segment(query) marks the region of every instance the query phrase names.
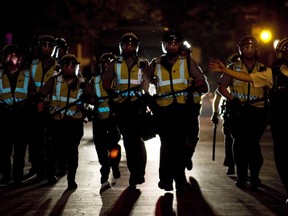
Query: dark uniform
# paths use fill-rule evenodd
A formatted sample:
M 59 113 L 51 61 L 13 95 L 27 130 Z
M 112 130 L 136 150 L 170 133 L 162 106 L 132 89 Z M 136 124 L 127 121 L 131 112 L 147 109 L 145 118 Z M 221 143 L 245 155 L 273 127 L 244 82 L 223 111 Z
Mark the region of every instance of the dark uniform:
M 48 107 L 50 114 L 47 126 L 48 146 L 47 150 L 48 174 L 48 183 L 52 184 L 57 182 L 56 173 L 57 175 L 57 164 L 67 167 L 67 173 L 68 189 L 74 189 L 78 187 L 75 181 L 76 173 L 78 166 L 78 147 L 84 132 L 83 120 L 85 116 L 83 114 L 83 103 L 86 102 L 96 103 L 96 96 L 93 96 L 91 87 L 76 75 L 79 68 L 79 63 L 74 55 L 70 54 L 65 54 L 60 61 L 60 65 L 61 75 L 55 76 L 50 78 L 40 91 L 40 93 L 43 99 L 48 95 L 52 95 L 51 102 Z
M 102 74 L 105 73 L 106 68 L 110 66 L 113 67 L 116 57 L 111 53 L 104 53 L 100 58 L 100 74 L 99 72 L 94 76 L 90 82 L 94 89 L 95 93 L 99 98 L 99 105 L 94 107 L 94 114 L 92 122 L 93 126 L 93 138 L 96 150 L 101 167 L 100 171 L 101 175 L 101 184 L 105 184 L 108 180 L 110 171 L 110 168 L 112 168 L 113 176 L 115 179 L 120 178 L 119 164 L 121 157 L 121 147 L 118 143 L 121 137 L 120 133 L 116 125 L 115 119 L 113 114 L 110 110 L 110 107 L 108 103 L 108 95 L 103 87 L 102 78 Z
M 163 189 L 167 191 L 173 190 L 173 180 L 175 181 L 177 191 L 185 190 L 187 181 L 185 173 L 185 168 L 187 165 L 187 142 L 189 143 L 193 133 L 197 143 L 198 126 L 193 125 L 198 122 L 198 116 L 200 95 L 207 93 L 209 88 L 205 77 L 195 61 L 191 61 L 188 69 L 188 59 L 184 56 L 180 55 L 183 38 L 179 32 L 173 31 L 169 31 L 164 36 L 162 40 L 162 46 L 167 53 L 157 58 L 153 59 L 150 65 L 150 76 L 156 87 L 156 94 L 153 96 L 155 100 L 151 107 L 157 123 L 157 133 L 159 134 L 161 142 L 160 155 L 159 176 L 160 180 L 158 184 L 159 188 Z M 191 126 L 187 126 L 187 119 L 192 120 Z M 195 129 L 194 134 L 191 127 Z M 191 160 L 191 154 L 188 159 Z
M 13 44 L 9 44 L 4 47 L 1 52 L 3 60 L 3 68 L 0 69 L 0 117 L 1 121 L 0 128 L 1 145 L 0 154 L 0 169 L 2 176 L 0 184 L 8 184 L 12 178 L 15 184 L 19 185 L 22 184 L 25 164 L 25 158 L 26 148 L 28 143 L 29 131 L 30 128 L 28 127 L 31 115 L 30 111 L 32 102 L 36 93 L 35 85 L 30 75 L 29 70 L 23 70 L 21 66 L 22 62 L 22 55 L 18 46 Z M 13 154 L 13 169 L 11 174 L 11 157 Z
M 230 131 L 233 138 L 233 152 L 237 170 L 237 178 L 236 187 L 243 187 L 246 183 L 248 179 L 248 169 L 250 172 L 250 179 L 251 183 L 250 188 L 253 190 L 257 189 L 261 183 L 259 176 L 260 170 L 263 164 L 263 157 L 261 152 L 261 148 L 259 143 L 266 127 L 267 119 L 267 109 L 265 109 L 265 88 L 255 88 L 251 83 L 243 82 L 234 79 L 224 74 L 218 82 L 218 90 L 227 100 L 227 107 Z M 240 57 L 241 58 L 230 66 L 233 70 L 244 72 L 250 74 L 265 70 L 264 65 L 257 60 L 257 52 L 258 42 L 254 37 L 247 35 L 238 42 Z M 227 90 L 228 86 L 230 91 Z
M 287 135 L 288 127 L 288 116 L 287 112 L 288 108 L 288 38 L 283 38 L 278 44 L 276 48 L 276 52 L 278 60 L 274 64 L 272 68 L 273 80 L 274 85 L 270 92 L 271 110 L 271 127 L 272 135 L 274 146 L 274 155 L 276 167 L 279 174 L 281 180 L 286 190 L 287 196 L 286 204 L 288 205 L 288 159 L 287 155 L 288 151 Z
M 116 122 L 122 136 L 126 154 L 128 168 L 130 172 L 129 185 L 134 186 L 145 182 L 145 171 L 147 159 L 147 156 L 145 144 L 141 137 L 141 118 L 140 111 L 143 107 L 141 96 L 142 94 L 143 71 L 148 65 L 148 60 L 138 57 L 139 41 L 137 36 L 132 33 L 127 33 L 122 36 L 120 42 L 119 41 L 120 54 L 117 58 L 115 65 L 114 71 L 111 72 L 107 71 L 107 75 L 103 76 L 105 89 L 109 95 L 113 98 L 110 102 L 110 106 L 115 116 Z M 111 86 L 110 85 L 112 78 L 113 80 Z
M 229 114 L 227 108 L 227 100 L 222 98 L 222 95 L 218 92 L 220 91 L 216 90 L 215 93 L 212 105 L 212 109 L 213 113 L 211 117 L 211 121 L 215 124 L 217 125 L 219 120 L 218 121 L 218 116 L 221 115 L 223 120 L 222 123 L 222 133 L 224 136 L 225 155 L 223 163 L 223 165 L 227 167 L 226 173 L 227 175 L 231 175 L 235 174 L 235 164 L 233 152 L 233 139 L 230 132 L 229 121 Z M 227 62 L 227 66 L 229 67 L 237 61 L 241 59 L 239 53 L 234 53 L 228 58 Z M 221 101 L 221 106 L 220 104 Z
M 38 178 L 43 179 L 46 175 L 46 145 L 45 147 L 46 139 L 46 129 L 47 117 L 49 112 L 47 109 L 43 112 L 39 113 L 37 110 L 37 103 L 33 108 L 33 114 L 32 123 L 33 127 L 31 130 L 29 145 L 29 160 L 32 166 L 30 173 L 32 174 L 36 173 Z M 38 93 L 43 86 L 53 75 L 55 71 L 59 70 L 58 62 L 51 57 L 55 44 L 54 36 L 48 35 L 41 35 L 38 39 L 38 45 L 37 58 L 33 59 L 30 68 L 30 72 L 35 83 Z M 45 103 L 49 103 L 50 97 L 45 98 Z

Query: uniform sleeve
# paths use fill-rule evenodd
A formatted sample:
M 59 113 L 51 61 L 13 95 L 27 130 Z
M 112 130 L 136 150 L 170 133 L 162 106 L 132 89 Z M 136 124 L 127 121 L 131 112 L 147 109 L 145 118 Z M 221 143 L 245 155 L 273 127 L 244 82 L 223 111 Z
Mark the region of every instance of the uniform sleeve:
M 51 77 L 43 86 L 40 90 L 39 92 L 41 96 L 45 96 L 44 97 L 48 95 L 48 94 L 52 94 L 53 91 L 53 87 L 55 82 L 55 77 Z
M 209 91 L 209 85 L 207 79 L 207 78 L 202 71 L 202 70 L 193 59 L 191 59 L 190 68 L 190 75 L 193 79 L 193 84 L 196 89 L 196 91 L 202 94 L 208 93 Z
M 270 90 L 272 88 L 273 84 L 273 79 L 272 70 L 269 68 L 267 68 L 267 70 L 263 72 L 259 72 L 250 74 L 252 81 L 254 87 L 263 87 L 267 86 Z
M 217 82 L 217 84 L 223 86 L 227 88 L 230 86 L 230 82 L 231 84 L 233 79 L 232 77 L 225 74 L 222 74 Z

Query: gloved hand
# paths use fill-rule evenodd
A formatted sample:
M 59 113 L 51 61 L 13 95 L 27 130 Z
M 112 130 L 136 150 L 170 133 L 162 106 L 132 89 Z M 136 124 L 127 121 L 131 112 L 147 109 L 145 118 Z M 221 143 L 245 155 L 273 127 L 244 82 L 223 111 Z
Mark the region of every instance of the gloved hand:
M 80 98 L 79 98 L 82 102 L 86 103 L 88 100 L 90 95 L 84 94 L 80 95 Z
M 152 96 L 150 95 L 145 93 L 145 94 L 142 95 L 143 102 L 145 105 L 149 105 L 150 104 L 152 100 Z
M 114 91 L 116 90 L 114 90 L 110 88 L 110 89 L 107 90 L 107 95 L 108 93 L 109 97 L 115 98 L 119 95 Z
M 215 111 L 211 117 L 211 120 L 214 125 L 217 125 L 219 122 L 218 115 L 217 111 L 216 113 Z
M 234 98 L 231 100 L 229 100 L 227 106 L 228 104 L 229 109 L 233 111 L 234 110 L 239 110 L 241 107 L 241 100 L 240 102 L 239 98 Z

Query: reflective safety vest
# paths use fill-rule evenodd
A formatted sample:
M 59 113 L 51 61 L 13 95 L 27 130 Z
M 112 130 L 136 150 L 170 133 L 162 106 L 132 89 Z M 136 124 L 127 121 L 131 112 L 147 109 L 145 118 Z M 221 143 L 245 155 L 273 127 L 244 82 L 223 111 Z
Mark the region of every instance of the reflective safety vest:
M 240 99 L 241 102 L 250 101 L 251 101 L 251 105 L 256 107 L 263 108 L 265 104 L 265 99 L 264 101 L 265 95 L 265 90 L 262 88 L 258 88 L 254 87 L 251 83 L 241 81 L 234 79 L 233 80 L 232 86 L 230 86 L 230 91 L 233 96 Z M 248 73 L 248 71 L 244 64 L 238 62 L 233 64 L 233 70 L 238 71 L 245 72 L 243 73 Z M 257 62 L 254 68 L 253 69 L 252 73 L 257 73 L 255 72 L 263 71 L 264 67 L 263 63 Z M 255 103 L 252 101 L 256 99 Z M 262 100 L 258 101 L 260 100 L 258 99 L 264 99 Z
M 21 71 L 18 76 L 15 90 L 14 95 L 12 94 L 9 79 L 7 75 L 3 73 L 3 70 L 0 70 L 0 104 L 4 104 L 11 105 L 18 102 L 22 101 L 27 98 L 28 94 L 28 87 L 29 83 L 30 75 L 28 70 Z
M 99 105 L 96 107 L 97 111 L 97 118 L 100 119 L 106 119 L 109 117 L 110 113 L 110 108 L 108 104 L 108 98 L 107 98 L 108 94 L 107 94 L 102 85 L 102 82 L 100 74 L 99 76 L 94 77 L 94 86 L 95 92 L 99 99 Z M 105 97 L 106 99 L 101 99 L 101 97 Z
M 44 78 L 43 75 L 42 66 L 42 62 L 38 59 L 34 59 L 32 62 L 30 69 L 32 77 L 32 78 L 35 82 L 37 93 L 43 85 L 52 77 L 55 71 L 55 68 L 57 64 L 57 61 L 55 61 L 54 65 L 45 73 Z M 42 78 L 42 76 L 43 77 L 43 81 Z
M 70 90 L 70 94 L 68 99 L 67 95 L 68 97 L 68 91 L 69 91 L 67 82 L 64 80 L 62 76 L 60 76 L 56 78 L 56 80 L 53 91 L 52 100 L 50 107 L 50 114 L 52 114 L 54 119 L 61 120 L 66 116 L 71 117 L 75 119 L 80 119 L 84 116 L 83 115 L 80 109 L 81 101 L 80 101 L 76 104 L 62 111 L 61 113 L 53 115 L 54 112 L 63 108 L 67 105 L 75 101 L 80 98 L 80 97 L 83 93 L 83 89 L 80 88 L 79 81 L 76 89 Z
M 160 106 L 167 106 L 173 103 L 174 97 L 175 95 L 176 102 L 180 104 L 185 104 L 187 100 L 187 92 L 184 91 L 178 94 L 177 93 L 173 95 L 165 96 L 167 94 L 172 92 L 171 86 L 172 84 L 173 85 L 173 92 L 175 92 L 180 91 L 185 89 L 191 85 L 192 78 L 189 75 L 187 64 L 187 59 L 182 57 L 179 57 L 172 67 L 171 74 L 172 81 L 173 83 L 171 84 L 170 76 L 168 70 L 160 64 L 160 58 L 154 60 L 156 64 L 154 70 L 154 74 L 157 78 L 158 84 L 157 82 L 156 93 L 159 97 L 160 98 L 156 99 L 156 103 Z M 160 96 L 163 95 L 163 97 Z
M 129 73 L 128 68 L 126 63 L 123 58 L 124 57 L 119 57 L 115 65 L 116 77 L 113 79 L 111 88 L 114 89 L 116 93 L 120 93 L 120 95 L 112 100 L 119 103 L 123 102 L 130 94 L 131 101 L 134 101 L 138 98 L 136 97 L 142 94 L 141 92 L 142 88 L 137 89 L 139 88 L 133 90 L 131 88 L 136 87 L 142 84 L 142 70 L 139 66 L 140 58 L 138 60 L 138 64 L 135 64 L 132 68 L 130 72 Z M 130 87 L 131 90 L 127 91 L 129 82 L 130 82 Z M 129 74 L 130 73 L 130 81 L 129 78 Z M 124 92 L 121 94 L 122 91 L 126 91 Z

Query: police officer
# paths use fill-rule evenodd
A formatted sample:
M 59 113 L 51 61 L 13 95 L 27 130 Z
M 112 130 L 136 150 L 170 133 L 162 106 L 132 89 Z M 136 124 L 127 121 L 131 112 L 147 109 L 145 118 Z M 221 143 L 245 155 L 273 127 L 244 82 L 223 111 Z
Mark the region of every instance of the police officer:
M 267 86 L 270 90 L 269 98 L 271 102 L 270 106 L 271 116 L 271 129 L 274 147 L 274 155 L 276 167 L 287 194 L 286 205 L 288 205 L 288 162 L 287 153 L 288 149 L 287 140 L 287 125 L 288 117 L 287 113 L 288 103 L 288 96 L 287 98 L 288 90 L 288 38 L 284 38 L 277 44 L 276 49 L 276 54 L 277 60 L 273 63 L 272 70 L 268 68 L 263 72 L 259 72 L 250 74 L 237 72 L 236 74 L 234 70 L 227 69 L 220 61 L 212 62 L 208 65 L 211 72 L 223 72 L 228 75 L 236 79 L 246 82 L 251 82 L 254 87 L 261 88 Z
M 2 67 L 0 71 L 0 117 L 1 121 L 0 128 L 1 145 L 0 156 L 0 169 L 2 173 L 2 177 L 0 181 L 0 184 L 8 184 L 12 178 L 14 180 L 13 184 L 18 185 L 22 185 L 23 176 L 25 164 L 25 156 L 28 139 L 30 111 L 32 102 L 35 98 L 36 92 L 35 84 L 31 78 L 28 70 L 23 70 L 22 65 L 23 67 L 22 61 L 23 57 L 20 48 L 15 44 L 7 44 L 1 51 L 3 69 Z M 13 154 L 13 169 L 11 174 L 11 160 L 10 158 Z
M 96 150 L 101 167 L 100 171 L 101 175 L 101 183 L 104 189 L 108 185 L 109 187 L 108 177 L 109 179 L 110 168 L 112 168 L 113 176 L 116 179 L 120 178 L 119 164 L 121 157 L 121 147 L 118 143 L 121 137 L 120 133 L 118 129 L 112 112 L 110 112 L 110 108 L 108 102 L 108 96 L 106 92 L 103 87 L 102 78 L 101 76 L 109 69 L 109 67 L 113 69 L 116 58 L 112 53 L 103 53 L 100 57 L 100 63 L 99 61 L 100 71 L 96 71 L 96 74 L 91 81 L 91 85 L 92 85 L 96 95 L 99 97 L 99 104 L 94 109 L 94 114 L 92 123 L 93 125 L 93 138 Z
M 145 171 L 147 159 L 146 147 L 140 133 L 141 121 L 140 111 L 143 107 L 142 99 L 141 98 L 142 92 L 143 74 L 148 65 L 148 61 L 146 59 L 138 57 L 138 51 L 140 42 L 137 36 L 133 33 L 129 32 L 122 35 L 119 44 L 120 55 L 117 58 L 113 70 L 108 70 L 103 77 L 103 86 L 111 98 L 110 102 L 110 106 L 115 116 L 116 122 L 122 136 L 126 154 L 128 168 L 130 172 L 129 185 L 134 186 L 145 182 Z
M 47 114 L 48 116 L 48 110 L 44 110 L 43 112 L 37 112 L 37 103 L 34 107 L 33 124 L 33 128 L 31 131 L 31 139 L 29 143 L 29 158 L 32 167 L 30 171 L 32 175 L 36 173 L 38 178 L 42 179 L 46 177 L 46 167 L 45 143 L 46 135 L 45 137 Z M 52 54 L 55 44 L 55 40 L 53 36 L 49 35 L 42 35 L 38 37 L 38 43 L 37 58 L 33 59 L 30 68 L 30 73 L 32 74 L 32 78 L 36 85 L 37 91 L 38 93 L 45 83 L 52 77 L 56 70 L 59 70 L 58 64 L 56 60 L 52 58 Z M 49 103 L 49 96 L 47 96 L 44 103 Z M 50 179 L 51 182 L 56 182 L 56 179 Z
M 220 94 L 218 90 L 216 90 L 214 96 L 212 104 L 212 113 L 211 120 L 214 125 L 217 125 L 219 122 L 218 116 L 222 116 L 222 132 L 224 136 L 225 157 L 224 158 L 223 165 L 227 167 L 226 172 L 227 175 L 234 175 L 235 173 L 235 163 L 233 153 L 233 139 L 230 132 L 227 108 L 227 102 L 225 98 Z M 232 65 L 233 64 L 240 60 L 240 56 L 238 52 L 233 54 L 228 58 L 228 59 L 226 63 L 227 67 L 231 67 Z
M 84 107 L 83 103 L 90 103 L 95 105 L 97 101 L 96 97 L 93 93 L 91 86 L 78 77 L 79 69 L 79 63 L 74 54 L 65 54 L 60 61 L 60 68 L 61 74 L 57 76 L 52 77 L 48 80 L 40 91 L 42 102 L 42 106 L 38 105 L 39 111 L 43 111 L 44 105 L 44 100 L 47 95 L 51 95 L 52 99 L 48 107 L 50 115 L 49 121 L 47 126 L 48 146 L 48 183 L 56 183 L 57 163 L 67 167 L 67 173 L 68 189 L 77 189 L 77 184 L 75 180 L 78 164 L 78 149 L 83 133 L 83 122 L 84 116 L 83 111 Z M 51 182 L 51 179 L 56 180 Z
M 156 118 L 157 126 L 157 130 L 161 140 L 159 174 L 159 180 L 158 187 L 167 191 L 173 190 L 173 181 L 175 181 L 177 191 L 181 192 L 185 190 L 187 183 L 185 172 L 187 157 L 187 142 L 191 137 L 191 127 L 187 125 L 187 119 L 195 119 L 194 114 L 198 107 L 194 110 L 193 106 L 199 102 L 199 96 L 208 92 L 208 84 L 206 78 L 196 63 L 196 62 L 181 55 L 181 45 L 183 41 L 183 37 L 181 33 L 177 31 L 172 30 L 165 33 L 162 39 L 162 48 L 164 52 L 162 56 L 154 58 L 150 64 L 149 70 L 150 78 L 154 83 L 156 87 L 156 94 L 152 97 L 155 99 L 154 106 L 152 104 L 152 111 Z
M 191 93 L 190 97 L 192 96 L 193 100 L 193 102 L 194 103 L 190 103 L 191 109 L 190 116 L 191 119 L 189 120 L 190 124 L 189 125 L 191 129 L 189 135 L 189 136 L 186 142 L 186 157 L 185 155 L 186 161 L 186 166 L 187 170 L 192 170 L 193 166 L 192 158 L 199 140 L 199 133 L 200 127 L 199 120 L 201 109 L 202 103 L 202 99 L 201 95 L 196 92 Z M 188 68 L 190 65 L 192 60 L 193 65 L 194 63 L 195 65 L 195 61 L 192 57 L 192 51 L 191 46 L 189 42 L 183 39 L 183 43 L 181 45 L 181 56 L 185 58 L 186 56 Z M 199 71 L 203 72 L 201 68 L 198 65 Z M 191 102 L 192 100 L 189 99 L 190 101 Z
M 228 114 L 226 110 L 225 109 L 226 104 L 226 100 L 222 98 L 222 95 L 216 90 L 214 94 L 214 96 L 212 104 L 212 113 L 211 120 L 214 125 L 216 125 L 220 122 L 218 116 L 222 116 L 222 132 L 224 136 L 224 140 L 225 154 L 223 165 L 227 167 L 226 172 L 227 175 L 231 175 L 235 174 L 235 165 L 233 153 L 233 139 L 231 135 L 229 127 Z
M 233 138 L 233 150 L 235 162 L 237 169 L 237 176 L 236 187 L 244 187 L 248 179 L 248 171 L 250 171 L 250 186 L 251 190 L 256 190 L 261 184 L 259 177 L 259 173 L 263 163 L 263 157 L 261 152 L 261 148 L 259 143 L 266 127 L 267 120 L 266 97 L 265 88 L 256 88 L 250 83 L 240 82 L 224 74 L 218 82 L 218 91 L 228 100 L 227 104 L 229 111 L 229 121 L 230 131 Z M 257 50 L 259 46 L 258 42 L 254 37 L 247 35 L 240 39 L 238 46 L 240 57 L 240 61 L 237 61 L 231 65 L 232 70 L 241 71 L 250 74 L 265 70 L 265 66 L 257 59 Z

